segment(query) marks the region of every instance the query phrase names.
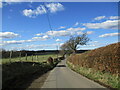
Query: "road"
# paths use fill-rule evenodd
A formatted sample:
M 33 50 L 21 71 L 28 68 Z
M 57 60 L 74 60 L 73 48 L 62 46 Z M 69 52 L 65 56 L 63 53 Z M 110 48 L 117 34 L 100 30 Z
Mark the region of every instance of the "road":
M 0 90 L 2 89 L 2 65 L 0 63 Z
M 103 88 L 106 89 L 106 88 L 95 82 L 86 78 L 79 74 L 69 69 L 66 65 L 65 60 L 61 60 L 63 61 L 57 65 L 58 66 L 54 68 L 49 74 L 42 87 L 43 88 L 96 88 L 96 90 L 99 88 Z

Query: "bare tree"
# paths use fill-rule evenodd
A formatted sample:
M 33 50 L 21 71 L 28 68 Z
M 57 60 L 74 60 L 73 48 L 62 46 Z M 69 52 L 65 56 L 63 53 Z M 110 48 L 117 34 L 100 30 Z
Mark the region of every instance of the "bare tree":
M 90 39 L 88 38 L 86 33 L 82 34 L 81 36 L 77 36 L 75 37 L 71 36 L 71 38 L 65 43 L 61 46 L 61 50 L 64 51 L 64 55 L 65 54 L 69 51 L 74 52 L 72 53 L 76 53 L 76 52 L 80 45 L 86 45 Z M 66 53 L 66 51 L 67 51 L 67 52 Z
M 59 48 L 62 50 L 60 52 L 64 58 L 65 54 L 70 54 L 71 52 L 70 48 L 68 47 L 68 43 L 66 43 L 62 44 L 63 45 Z

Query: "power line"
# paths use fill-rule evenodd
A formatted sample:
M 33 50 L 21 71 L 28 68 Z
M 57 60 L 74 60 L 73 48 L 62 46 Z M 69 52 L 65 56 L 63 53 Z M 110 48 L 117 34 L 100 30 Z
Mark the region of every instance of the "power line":
M 49 27 L 52 32 L 52 28 L 50 20 L 48 13 L 47 11 L 47 14 L 46 14 L 49 26 Z
M 46 7 L 45 6 L 46 11 L 46 14 L 48 22 L 49 27 L 51 31 L 53 31 L 52 28 L 49 15 Z M 44 4 L 45 5 L 45 1 Z
M 51 26 L 50 18 L 47 10 L 46 13 L 47 18 L 49 26 L 49 27 L 53 34 L 52 24 Z M 57 51 L 58 51 L 58 47 L 60 46 L 57 46 Z M 58 57 L 58 52 L 57 53 L 57 59 Z M 46 8 L 45 8 L 46 10 L 48 9 Z M 45 1 L 44 4 L 45 6 Z M 54 40 L 54 37 L 53 38 Z

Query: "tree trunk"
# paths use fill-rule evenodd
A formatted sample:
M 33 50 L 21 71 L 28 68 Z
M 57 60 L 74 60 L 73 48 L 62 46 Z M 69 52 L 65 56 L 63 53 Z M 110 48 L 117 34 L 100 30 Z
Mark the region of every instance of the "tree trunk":
M 77 52 L 77 50 L 75 48 L 73 51 L 73 54 L 76 54 Z

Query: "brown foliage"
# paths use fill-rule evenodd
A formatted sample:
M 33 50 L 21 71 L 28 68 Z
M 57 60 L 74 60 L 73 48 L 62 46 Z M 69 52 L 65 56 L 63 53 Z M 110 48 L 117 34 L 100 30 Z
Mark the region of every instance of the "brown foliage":
M 75 65 L 78 65 L 83 67 L 94 68 L 95 70 L 99 70 L 103 72 L 108 72 L 114 74 L 118 73 L 120 64 L 120 42 L 118 43 L 112 44 L 107 46 L 96 49 L 90 51 L 84 52 L 86 53 L 71 55 L 68 59 L 69 61 Z
M 49 57 L 47 61 L 48 61 L 49 64 L 53 65 L 54 63 L 53 62 L 53 58 L 51 57 Z

